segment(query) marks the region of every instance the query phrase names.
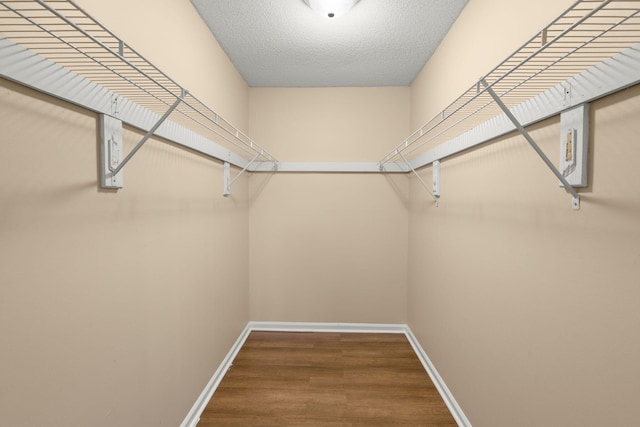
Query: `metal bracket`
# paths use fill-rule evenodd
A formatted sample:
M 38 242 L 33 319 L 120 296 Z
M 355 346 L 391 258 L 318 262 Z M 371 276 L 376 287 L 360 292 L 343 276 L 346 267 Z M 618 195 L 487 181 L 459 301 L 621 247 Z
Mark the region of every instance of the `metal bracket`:
M 230 193 L 230 181 L 231 183 L 230 174 L 230 166 L 229 162 L 224 162 L 223 167 L 223 196 L 227 197 Z
M 258 157 L 264 154 L 263 152 L 258 152 L 247 164 L 231 181 L 230 178 L 230 167 L 228 162 L 225 162 L 224 167 L 223 186 L 224 184 L 223 195 L 226 197 L 230 195 L 231 191 L 231 187 L 234 182 L 255 162 Z
M 186 91 L 182 91 L 181 96 L 176 99 L 176 100 L 169 108 L 143 137 L 138 143 L 124 159 L 120 162 L 116 168 L 112 170 L 113 175 L 117 175 L 122 169 L 131 159 L 137 152 L 156 131 L 164 122 L 169 116 L 178 106 L 183 100 L 186 95 Z
M 434 197 L 440 197 L 440 162 L 439 160 L 435 160 L 432 164 L 433 174 L 433 193 Z
M 100 151 L 101 155 L 100 170 L 101 187 L 109 189 L 118 189 L 123 187 L 123 172 L 114 173 L 114 171 L 122 161 L 123 146 L 122 133 L 122 121 L 116 118 L 104 114 L 100 114 Z
M 490 95 L 508 118 L 536 152 L 554 174 L 562 183 L 566 191 L 572 195 L 572 209 L 578 210 L 580 205 L 579 200 L 579 196 L 575 189 L 571 186 L 564 176 L 557 169 L 524 128 L 521 124 L 491 87 L 483 77 L 480 81 Z
M 560 127 L 561 131 L 559 157 L 559 170 L 571 185 L 575 187 L 586 187 L 588 183 L 588 156 L 589 134 L 589 104 L 585 103 L 560 113 Z
M 406 164 L 415 175 L 419 181 L 425 189 L 433 198 L 435 202 L 435 206 L 438 207 L 439 205 L 439 194 L 436 194 L 436 192 L 431 190 L 427 185 L 422 178 L 417 172 L 411 165 L 410 163 L 402 153 L 400 150 L 397 150 L 397 154 L 401 157 Z M 434 172 L 434 182 L 435 180 L 435 170 Z M 439 167 L 438 172 L 439 174 Z

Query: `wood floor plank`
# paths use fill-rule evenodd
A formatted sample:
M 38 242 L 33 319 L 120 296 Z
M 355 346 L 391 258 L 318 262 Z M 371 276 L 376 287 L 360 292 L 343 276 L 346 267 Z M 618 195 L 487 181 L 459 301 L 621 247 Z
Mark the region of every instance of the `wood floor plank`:
M 316 426 L 339 427 L 372 426 L 456 426 L 455 422 L 404 335 L 400 334 L 318 333 L 284 332 L 254 332 L 249 336 L 201 416 L 198 427 L 219 426 Z

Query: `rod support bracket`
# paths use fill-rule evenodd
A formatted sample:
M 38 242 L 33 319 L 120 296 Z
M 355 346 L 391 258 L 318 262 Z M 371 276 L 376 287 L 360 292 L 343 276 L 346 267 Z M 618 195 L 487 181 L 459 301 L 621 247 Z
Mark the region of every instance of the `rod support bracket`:
M 228 162 L 224 162 L 223 167 L 223 196 L 227 198 L 230 194 L 231 177 L 230 176 L 230 163 Z

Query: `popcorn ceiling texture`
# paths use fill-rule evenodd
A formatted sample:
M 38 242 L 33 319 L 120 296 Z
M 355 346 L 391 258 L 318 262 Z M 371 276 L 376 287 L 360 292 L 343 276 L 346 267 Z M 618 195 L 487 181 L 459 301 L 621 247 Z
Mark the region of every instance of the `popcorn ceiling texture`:
M 227 0 L 190 0 L 194 5 L 249 86 L 258 87 L 397 86 L 407 86 L 412 83 L 469 0 L 360 0 L 350 12 L 343 16 L 331 19 L 316 14 L 301 0 L 253 0 L 249 1 Z

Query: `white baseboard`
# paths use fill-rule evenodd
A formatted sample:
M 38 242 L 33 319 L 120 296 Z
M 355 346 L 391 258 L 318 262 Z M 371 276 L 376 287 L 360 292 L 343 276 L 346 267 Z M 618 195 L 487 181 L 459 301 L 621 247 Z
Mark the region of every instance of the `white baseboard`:
M 374 333 L 404 333 L 406 329 L 406 325 L 400 324 L 379 324 L 357 323 L 320 323 L 298 322 L 265 322 L 255 321 L 248 323 L 252 331 L 271 331 L 294 332 L 335 332 Z
M 231 365 L 233 361 L 249 335 L 251 330 L 249 323 L 244 329 L 223 360 L 185 418 L 179 427 L 196 427 L 201 415 L 221 381 Z
M 252 331 L 310 332 L 343 332 L 366 333 L 401 333 L 405 335 L 458 425 L 462 427 L 471 427 L 471 423 L 466 417 L 453 396 L 408 326 L 404 324 L 376 324 L 354 323 L 317 323 L 295 322 L 267 322 L 251 321 L 247 325 L 199 397 L 180 427 L 196 427 L 201 415 L 216 389 L 229 368 L 238 352 Z
M 424 350 L 421 346 L 409 327 L 405 325 L 405 330 L 404 332 L 407 338 L 431 379 L 455 420 L 459 427 L 471 427 L 471 423 L 467 418 L 443 380 L 437 371 Z

